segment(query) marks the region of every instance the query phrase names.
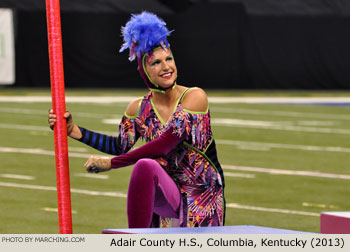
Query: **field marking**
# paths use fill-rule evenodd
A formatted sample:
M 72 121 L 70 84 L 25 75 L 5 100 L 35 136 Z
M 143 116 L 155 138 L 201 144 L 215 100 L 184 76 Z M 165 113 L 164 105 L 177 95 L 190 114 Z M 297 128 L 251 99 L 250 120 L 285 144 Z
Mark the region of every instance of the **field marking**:
M 118 118 L 111 118 L 107 119 L 102 119 L 102 120 L 101 122 L 105 124 L 115 125 L 119 125 L 120 121 L 120 119 Z
M 300 112 L 282 111 L 269 110 L 269 111 L 264 110 L 252 109 L 230 108 L 216 107 L 212 107 L 209 109 L 213 112 L 230 113 L 246 114 L 257 115 L 267 115 L 271 116 L 271 115 L 287 117 L 295 117 L 299 118 L 301 117 L 314 118 L 321 119 L 350 120 L 350 116 L 349 115 L 339 114 L 317 113 Z
M 274 169 L 268 168 L 250 167 L 242 166 L 226 165 L 222 165 L 223 168 L 229 170 L 248 171 L 253 172 L 264 173 L 280 175 L 285 175 L 304 176 L 315 177 L 324 178 L 343 179 L 348 180 L 350 179 L 350 175 L 342 174 L 335 174 L 318 172 L 310 171 L 302 171 L 290 170 Z
M 334 126 L 338 124 L 339 124 L 339 123 L 332 121 L 299 121 L 295 122 L 299 125 L 304 126 Z
M 282 209 L 269 208 L 252 206 L 247 206 L 235 203 L 229 203 L 225 205 L 229 208 L 235 208 L 248 210 L 268 212 L 271 212 L 287 214 L 301 215 L 310 216 L 319 216 L 319 214 L 310 212 L 299 211 Z M 94 191 L 79 189 L 75 189 L 71 188 L 71 193 L 83 194 L 93 196 L 101 196 L 121 198 L 127 198 L 126 194 L 119 192 L 108 192 Z M 0 182 L 0 186 L 13 188 L 28 189 L 48 191 L 57 191 L 57 187 L 44 186 L 36 185 L 20 184 L 10 183 L 6 183 Z
M 66 96 L 66 103 L 95 103 L 99 104 L 122 103 L 128 103 L 140 97 L 136 96 L 99 96 L 101 97 L 95 96 Z M 26 103 L 50 103 L 53 101 L 52 100 L 51 96 L 0 96 L 0 102 Z
M 310 207 L 325 208 L 335 209 L 338 208 L 337 206 L 324 204 L 322 203 L 314 203 L 304 202 L 303 201 L 302 206 L 306 207 Z
M 245 171 L 263 173 L 273 174 L 280 175 L 286 175 L 305 176 L 325 178 L 343 179 L 350 180 L 350 175 L 342 174 L 335 174 L 318 172 L 308 171 L 300 171 L 290 170 L 274 169 L 268 168 L 250 167 L 242 166 L 226 165 L 222 165 L 223 169 L 232 170 Z M 54 156 L 56 152 L 46 150 L 38 149 L 16 148 L 0 147 L 0 152 L 7 153 L 17 153 L 30 154 L 47 155 Z M 85 158 L 89 158 L 92 154 L 75 153 L 69 152 L 69 157 Z M 102 157 L 107 155 L 93 155 L 96 156 Z
M 215 97 L 213 96 L 208 98 L 209 103 L 217 103 L 222 104 L 233 103 L 262 104 L 260 103 L 275 104 L 311 104 L 320 103 L 318 104 L 330 103 L 339 104 L 350 103 L 350 97 Z
M 41 209 L 41 210 L 49 212 L 56 212 L 57 213 L 58 212 L 58 208 L 55 208 L 45 207 Z M 77 211 L 73 210 L 71 210 L 72 215 L 73 214 L 77 214 Z
M 33 126 L 29 125 L 11 124 L 4 124 L 0 123 L 0 128 L 14 130 L 20 130 L 35 131 L 44 132 L 52 132 L 48 125 L 46 128 L 45 126 Z M 98 132 L 105 134 L 114 135 L 117 133 L 117 129 L 115 132 L 105 131 L 100 131 Z M 92 129 L 91 129 L 91 130 L 95 131 Z
M 51 131 L 51 130 L 48 125 L 47 127 L 41 126 L 24 125 L 16 124 L 8 124 L 0 123 L 0 128 L 9 129 L 24 130 L 41 131 Z
M 229 203 L 225 205 L 227 206 L 225 207 L 231 208 L 242 209 L 256 211 L 271 212 L 275 213 L 292 214 L 297 215 L 312 216 L 319 217 L 320 215 L 321 214 L 317 213 L 302 211 L 291 210 L 283 209 L 269 208 L 253 206 L 249 206 L 243 205 L 236 203 Z
M 254 104 L 258 103 L 279 104 L 303 104 L 318 103 L 322 104 L 327 103 L 341 104 L 346 103 L 350 103 L 350 97 L 218 97 L 212 96 L 208 98 L 210 104 L 211 103 L 225 104 L 230 103 L 243 103 Z M 103 104 L 110 103 L 128 103 L 140 97 L 141 96 L 66 96 L 66 103 L 99 103 Z M 51 96 L 0 96 L 0 102 L 28 103 L 50 103 L 52 100 Z
M 0 112 L 7 113 L 27 114 L 31 115 L 33 114 L 37 114 L 41 115 L 46 114 L 46 115 L 48 114 L 47 111 L 43 110 L 35 109 L 15 108 L 5 107 L 1 107 L 0 110 Z
M 239 173 L 225 172 L 225 177 L 231 177 L 246 178 L 256 178 L 256 175 L 252 174 L 243 173 Z
M 69 147 L 70 152 L 71 151 L 82 152 L 88 152 L 91 151 L 87 148 L 81 147 Z
M 77 189 L 71 188 L 71 193 L 81 194 L 85 195 L 96 196 L 118 197 L 122 198 L 126 198 L 127 196 L 126 194 L 119 192 L 108 192 L 94 191 L 82 189 Z M 12 183 L 0 182 L 0 186 L 7 187 L 25 189 L 41 190 L 46 191 L 57 191 L 56 187 L 37 185 L 22 184 Z
M 23 114 L 32 115 L 34 114 L 39 115 L 48 115 L 48 114 L 47 110 L 32 109 L 14 108 L 2 107 L 1 109 L 0 107 L 0 112 L 9 113 Z M 72 113 L 75 114 L 72 116 L 78 116 L 82 117 L 98 119 L 102 119 L 106 117 L 110 117 L 112 115 L 121 118 L 122 116 L 118 114 L 104 114 L 98 113 L 100 114 L 95 113 L 77 112 Z
M 279 122 L 271 121 L 251 120 L 236 119 L 224 118 L 213 118 L 211 119 L 211 123 L 212 125 L 229 126 L 235 126 L 254 127 L 259 127 L 268 128 L 275 127 L 292 125 L 292 122 L 286 121 L 277 121 Z
M 272 143 L 255 142 L 245 141 L 223 140 L 221 139 L 217 139 L 215 140 L 216 144 L 229 145 L 235 146 L 240 149 L 255 150 L 268 151 L 272 149 L 272 148 L 281 149 L 292 149 L 299 150 L 312 151 L 333 152 L 350 153 L 350 148 L 339 147 L 333 146 L 324 146 L 326 147 L 321 146 L 301 145 L 284 144 Z
M 0 174 L 0 177 L 3 178 L 17 179 L 22 180 L 35 180 L 35 177 L 33 176 L 24 175 L 16 174 Z
M 110 178 L 109 177 L 108 175 L 95 174 L 89 173 L 75 173 L 74 176 L 81 177 L 91 178 L 98 179 L 106 180 Z
M 217 126 L 240 127 L 246 127 L 259 129 L 274 130 L 294 131 L 298 132 L 319 133 L 345 134 L 350 134 L 350 129 L 342 129 L 324 128 L 308 127 L 288 125 L 287 122 L 280 122 L 282 123 L 268 121 L 264 121 L 242 120 L 236 119 L 220 118 L 213 118 L 211 122 L 212 126 Z
M 16 153 L 31 154 L 44 155 L 55 156 L 55 152 L 53 151 L 45 150 L 41 149 L 23 148 L 16 148 L 4 147 L 0 147 L 0 152 L 7 153 Z M 92 156 L 92 154 L 89 154 L 79 153 L 70 152 L 68 153 L 69 157 L 86 158 L 88 158 Z M 102 157 L 107 155 L 95 155 L 94 153 L 94 156 Z

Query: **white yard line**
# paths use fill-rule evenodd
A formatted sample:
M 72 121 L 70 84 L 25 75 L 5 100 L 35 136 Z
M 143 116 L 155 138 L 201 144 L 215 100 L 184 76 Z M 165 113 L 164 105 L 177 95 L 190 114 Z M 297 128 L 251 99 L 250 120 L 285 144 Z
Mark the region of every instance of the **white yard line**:
M 224 173 L 225 177 L 230 177 L 245 178 L 256 178 L 256 175 L 252 174 L 242 173 L 238 173 L 226 172 Z
M 321 214 L 317 213 L 302 211 L 291 210 L 283 209 L 269 208 L 254 206 L 248 206 L 235 203 L 228 203 L 226 206 L 226 207 L 231 208 L 242 209 L 256 211 L 271 212 L 275 213 L 290 214 L 297 215 L 312 216 L 319 217 L 320 215 Z
M 306 207 L 321 208 L 326 209 L 324 208 L 335 209 L 339 208 L 339 207 L 332 205 L 330 205 L 322 203 L 314 203 L 304 202 L 303 201 L 302 206 Z
M 17 179 L 22 180 L 34 180 L 35 178 L 36 177 L 26 175 L 14 174 L 0 174 L 0 177 L 3 178 Z
M 208 98 L 209 103 L 225 104 L 230 103 L 246 103 L 251 104 L 262 103 L 281 104 L 279 103 L 299 104 L 322 103 L 333 103 L 335 104 L 350 103 L 350 97 L 216 97 L 212 96 Z M 66 103 L 99 103 L 103 104 L 106 103 L 128 103 L 140 97 L 138 96 L 66 96 Z M 51 96 L 0 96 L 0 102 L 28 103 L 41 103 L 45 102 L 50 103 L 51 101 Z
M 252 127 L 256 127 L 260 128 L 261 127 L 263 128 L 280 127 L 292 125 L 292 122 L 288 121 L 272 121 L 252 120 L 234 119 L 226 118 L 213 118 L 211 119 L 212 125 L 229 126 L 233 126 Z
M 51 131 L 49 127 L 50 126 L 34 126 L 28 125 L 12 124 L 8 124 L 0 123 L 0 128 L 7 129 L 23 130 L 36 131 Z
M 85 195 L 96 196 L 118 197 L 122 198 L 126 198 L 127 196 L 126 194 L 119 192 L 106 192 L 94 191 L 82 189 L 77 189 L 71 188 L 71 193 L 81 194 Z M 12 183 L 0 182 L 0 186 L 4 187 L 8 187 L 26 189 L 40 190 L 47 191 L 57 191 L 56 187 L 37 185 L 22 184 Z
M 322 146 L 300 145 L 285 144 L 271 143 L 256 142 L 244 141 L 237 141 L 229 140 L 217 139 L 214 141 L 218 144 L 235 146 L 240 149 L 257 150 L 268 151 L 274 148 L 277 149 L 291 149 L 309 151 L 335 152 L 345 153 L 349 153 L 350 152 L 350 148 L 341 147 L 333 146 Z
M 0 112 L 6 113 L 10 113 L 32 115 L 47 115 L 48 113 L 49 112 L 45 110 L 33 109 L 13 108 L 4 107 L 0 107 Z M 101 119 L 108 117 L 111 117 L 112 115 L 116 117 L 121 118 L 122 116 L 118 114 L 106 114 L 96 113 L 78 112 L 74 112 L 74 115 L 77 116 L 88 118 Z
M 343 134 L 348 135 L 350 134 L 350 130 L 348 129 L 327 128 L 307 127 L 299 126 L 287 125 L 288 122 L 281 122 L 261 121 L 245 120 L 233 119 L 217 118 L 213 118 L 211 122 L 213 126 L 240 127 L 271 130 L 293 131 L 300 132 L 319 133 L 338 134 Z
M 230 165 L 222 165 L 223 168 L 227 170 L 234 170 L 264 173 L 282 175 L 308 176 L 315 177 L 325 178 L 342 179 L 350 179 L 350 175 L 342 174 L 320 173 L 322 172 L 304 171 L 286 170 L 278 169 L 262 168 L 256 167 L 236 166 Z M 53 156 L 55 155 L 54 151 L 51 151 L 39 149 L 15 148 L 4 147 L 0 147 L 0 152 L 7 153 L 18 153 L 29 154 L 48 155 Z M 85 158 L 89 158 L 92 154 L 74 153 L 70 152 L 68 157 Z M 95 155 L 102 157 L 104 155 Z
M 47 114 L 47 111 L 43 110 L 34 109 L 16 108 L 1 107 L 0 110 L 0 112 L 7 113 L 25 114 L 30 114 L 28 115 L 37 114 L 41 115 L 43 114 Z
M 71 151 L 82 152 L 89 152 L 89 149 L 88 148 L 78 147 L 69 147 L 70 152 Z
M 89 173 L 75 173 L 74 176 L 81 177 L 89 178 L 98 179 L 106 180 L 110 178 L 109 177 L 108 175 L 95 174 Z
M 112 118 L 108 119 L 102 119 L 102 120 L 101 122 L 105 124 L 116 125 L 118 125 L 120 123 L 120 119 L 118 118 Z
M 222 165 L 223 168 L 227 170 L 249 171 L 252 172 L 264 173 L 280 175 L 285 175 L 304 176 L 315 177 L 324 178 L 343 179 L 348 180 L 350 179 L 350 175 L 342 174 L 335 174 L 318 172 L 308 171 L 285 170 L 279 169 L 264 168 L 254 167 L 238 166 L 228 165 Z
M 226 206 L 229 208 L 243 209 L 248 210 L 257 211 L 270 212 L 288 214 L 300 215 L 309 216 L 319 216 L 319 214 L 317 213 L 308 212 L 292 210 L 282 209 L 269 208 L 253 206 L 247 206 L 235 203 L 228 203 Z M 71 188 L 71 193 L 73 193 L 94 196 L 102 196 L 120 198 L 126 198 L 127 196 L 126 194 L 119 192 L 105 192 Z M 5 187 L 25 189 L 39 190 L 46 191 L 57 191 L 57 188 L 55 187 L 36 185 L 21 184 L 13 183 L 8 183 L 0 182 L 0 186 Z M 51 209 L 44 209 L 47 211 L 55 211 Z
M 350 103 L 350 97 L 209 97 L 208 99 L 210 103 L 219 103 L 223 104 L 232 103 L 243 103 L 254 104 L 258 103 L 279 104 L 283 103 L 294 104 L 299 104 L 328 103 L 341 104 L 346 103 Z
M 40 210 L 42 210 L 48 212 L 53 212 L 57 213 L 58 212 L 58 208 L 55 208 L 45 207 Z M 77 214 L 77 211 L 73 210 L 71 210 L 72 214 Z
M 298 120 L 296 123 L 299 125 L 306 126 L 334 126 L 340 123 L 333 121 L 304 121 L 306 120 L 302 121 Z
M 6 153 L 14 153 L 31 154 L 44 155 L 55 156 L 55 152 L 53 151 L 39 149 L 23 148 L 16 148 L 4 147 L 0 147 L 0 154 L 1 152 Z M 89 158 L 92 154 L 87 154 L 79 153 L 69 152 L 69 157 L 85 158 Z M 94 153 L 94 156 L 100 156 L 98 157 L 107 156 L 105 155 L 95 155 Z
M 98 103 L 102 104 L 117 103 L 128 103 L 140 97 L 134 96 L 80 96 L 66 96 L 66 102 L 69 103 Z M 0 96 L 0 102 L 26 103 L 51 103 L 52 101 L 51 96 Z
M 12 130 L 20 130 L 35 131 L 43 132 L 53 131 L 48 127 L 50 126 L 32 126 L 28 125 L 12 124 L 4 124 L 0 123 L 0 128 Z M 116 135 L 117 133 L 117 129 L 115 132 L 103 131 L 98 131 L 101 133 L 111 135 Z M 91 130 L 93 130 L 92 128 Z
M 326 119 L 345 120 L 350 120 L 350 116 L 349 115 L 339 114 L 317 113 L 302 112 L 282 111 L 267 110 L 249 109 L 236 108 L 214 107 L 209 107 L 212 112 L 231 113 L 241 114 L 248 115 L 246 114 L 255 115 L 261 115 L 289 117 L 295 117 L 300 118 L 304 117 L 309 118 Z

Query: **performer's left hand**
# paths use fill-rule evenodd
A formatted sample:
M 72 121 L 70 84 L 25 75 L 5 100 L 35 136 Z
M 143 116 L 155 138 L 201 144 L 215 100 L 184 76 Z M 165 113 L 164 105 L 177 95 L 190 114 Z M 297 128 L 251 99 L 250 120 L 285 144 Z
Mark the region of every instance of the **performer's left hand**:
M 100 158 L 99 157 L 91 156 L 84 165 L 84 166 L 89 173 L 96 173 L 103 172 L 111 170 L 111 159 L 109 158 L 104 157 Z

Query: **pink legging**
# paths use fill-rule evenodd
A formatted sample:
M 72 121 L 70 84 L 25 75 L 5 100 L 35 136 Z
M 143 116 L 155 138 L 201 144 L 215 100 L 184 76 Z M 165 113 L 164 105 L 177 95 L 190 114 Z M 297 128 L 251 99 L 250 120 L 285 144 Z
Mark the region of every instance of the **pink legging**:
M 155 160 L 146 158 L 144 159 L 140 159 L 135 165 L 133 169 L 130 181 L 127 198 L 127 211 L 129 228 L 149 228 L 151 223 L 153 214 L 154 213 L 164 217 L 178 218 L 179 214 L 180 197 L 180 193 L 178 188 L 173 180 Z

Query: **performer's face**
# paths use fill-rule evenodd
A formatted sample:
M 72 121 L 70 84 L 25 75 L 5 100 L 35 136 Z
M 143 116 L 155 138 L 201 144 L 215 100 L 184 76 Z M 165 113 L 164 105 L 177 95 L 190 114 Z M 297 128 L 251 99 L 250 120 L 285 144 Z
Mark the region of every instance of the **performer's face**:
M 153 51 L 152 55 L 150 60 L 146 58 L 146 70 L 149 76 L 153 82 L 157 84 L 163 88 L 167 88 L 172 86 L 175 81 L 177 77 L 177 70 L 173 56 L 170 50 L 165 50 L 161 48 Z

